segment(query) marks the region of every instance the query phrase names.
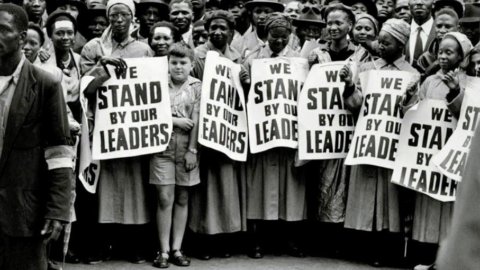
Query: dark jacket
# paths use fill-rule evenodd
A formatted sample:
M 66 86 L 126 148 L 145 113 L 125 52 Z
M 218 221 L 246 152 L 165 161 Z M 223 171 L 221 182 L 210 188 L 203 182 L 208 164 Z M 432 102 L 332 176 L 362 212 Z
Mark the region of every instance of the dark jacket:
M 71 143 L 67 119 L 66 107 L 60 82 L 56 81 L 51 75 L 25 61 L 14 93 L 8 116 L 3 149 L 0 160 L 0 230 L 7 235 L 14 237 L 29 237 L 39 234 L 45 218 L 63 221 L 68 221 L 70 216 L 71 194 L 72 189 L 71 168 L 60 168 L 48 170 L 45 150 L 70 145 Z

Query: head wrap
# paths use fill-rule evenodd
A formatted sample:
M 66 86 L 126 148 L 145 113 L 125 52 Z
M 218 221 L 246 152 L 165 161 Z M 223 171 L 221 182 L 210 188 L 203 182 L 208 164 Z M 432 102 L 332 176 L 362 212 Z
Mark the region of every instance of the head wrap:
M 68 20 L 72 22 L 74 32 L 76 32 L 77 28 L 77 23 L 75 19 L 70 13 L 63 11 L 57 10 L 49 15 L 49 17 L 47 18 L 45 26 L 46 26 L 47 34 L 50 38 L 52 35 L 53 30 L 52 27 L 56 21 L 60 18 L 62 19 L 60 20 Z
M 356 16 L 356 24 L 359 20 L 364 19 L 366 19 L 372 22 L 372 23 L 374 27 L 375 34 L 378 34 L 379 30 L 378 22 L 374 17 L 367 13 L 362 13 L 357 15 Z
M 403 20 L 394 18 L 395 19 L 390 19 L 385 22 L 382 27 L 381 31 L 384 31 L 390 34 L 402 44 L 406 44 L 410 34 L 410 25 Z
M 135 5 L 133 1 L 134 0 L 109 0 L 107 4 L 107 17 L 110 13 L 110 9 L 115 5 L 122 4 L 128 7 L 130 11 L 132 16 L 136 15 L 135 14 Z
M 469 55 L 473 48 L 473 46 L 470 40 L 469 40 L 467 36 L 462 33 L 458 32 L 450 32 L 445 34 L 442 40 L 448 37 L 453 39 L 457 41 L 459 44 L 461 48 L 463 60 L 461 62 L 460 67 L 466 69 L 468 65 L 469 61 Z
M 290 17 L 282 13 L 275 12 L 268 15 L 265 25 L 265 28 L 267 31 L 273 28 L 278 27 L 283 27 L 289 29 L 291 32 L 292 28 L 292 23 Z
M 213 10 L 215 11 L 208 12 L 205 16 L 205 25 L 208 29 L 211 23 L 214 19 L 221 19 L 225 20 L 231 29 L 233 31 L 235 27 L 235 19 L 231 13 L 224 10 Z

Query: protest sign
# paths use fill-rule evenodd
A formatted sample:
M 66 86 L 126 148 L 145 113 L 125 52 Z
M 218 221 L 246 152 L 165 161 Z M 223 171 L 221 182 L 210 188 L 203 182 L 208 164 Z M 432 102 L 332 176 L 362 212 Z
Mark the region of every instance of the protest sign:
M 82 119 L 80 139 L 79 169 L 79 174 L 78 176 L 80 181 L 86 190 L 91 193 L 96 193 L 100 170 L 100 162 L 97 160 L 93 160 L 92 153 L 92 135 L 93 126 L 93 114 L 87 99 L 83 93 L 86 88 L 95 78 L 91 76 L 85 76 L 81 78 L 80 87 L 80 101 L 82 109 Z
M 433 157 L 432 161 L 443 174 L 457 181 L 461 181 L 463 171 L 465 167 L 470 149 L 471 142 L 479 120 L 480 106 L 480 95 L 478 95 L 478 89 L 480 89 L 480 78 L 468 77 L 461 110 L 457 127 L 447 143 L 439 153 Z
M 353 115 L 345 108 L 344 104 L 343 95 L 345 83 L 340 81 L 339 72 L 348 62 L 332 62 L 330 63 L 313 65 L 307 78 L 303 88 L 299 96 L 298 109 L 299 151 L 299 158 L 303 160 L 326 159 L 337 159 L 346 157 L 355 128 L 355 121 Z
M 297 148 L 298 142 L 297 105 L 298 96 L 308 73 L 308 63 L 306 59 L 302 58 L 271 58 L 267 59 L 254 59 L 252 63 L 251 74 L 251 88 L 249 92 L 247 107 L 250 149 L 251 153 L 259 153 L 275 147 L 280 147 Z
M 93 159 L 98 160 L 129 157 L 155 153 L 164 151 L 168 145 L 172 128 L 172 121 L 168 85 L 168 65 L 166 57 L 155 57 L 153 58 L 145 58 L 125 59 L 128 67 L 124 74 L 118 74 L 112 66 L 108 66 L 111 77 L 97 91 L 97 99 L 95 115 L 95 125 L 93 141 Z
M 200 125 L 198 139 L 199 143 L 210 148 L 224 153 L 233 160 L 242 161 L 246 161 L 248 148 L 248 130 L 245 103 L 245 99 L 239 76 L 241 67 L 230 60 L 219 56 L 218 52 L 211 51 L 207 53 L 203 81 L 199 121 Z
M 391 180 L 391 182 L 427 195 L 437 200 L 445 202 L 450 201 L 454 201 L 457 188 L 457 182 L 449 178 L 441 173 L 432 162 L 432 157 L 440 151 L 454 131 L 456 124 L 456 120 L 447 107 L 445 101 L 441 100 L 426 99 L 419 103 L 417 109 L 413 108 L 407 112 L 403 120 L 394 171 Z
M 395 167 L 395 157 L 397 149 L 403 115 L 401 105 L 402 97 L 411 81 L 414 80 L 415 74 L 403 71 L 381 70 L 373 70 L 364 72 L 359 75 L 363 96 L 363 101 L 351 146 L 348 153 L 345 164 L 352 165 L 367 164 L 392 169 Z

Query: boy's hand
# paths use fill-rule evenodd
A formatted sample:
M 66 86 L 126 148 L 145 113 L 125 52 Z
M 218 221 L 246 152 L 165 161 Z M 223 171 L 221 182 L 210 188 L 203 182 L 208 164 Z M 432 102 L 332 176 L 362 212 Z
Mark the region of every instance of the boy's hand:
M 188 150 L 184 157 L 185 159 L 185 166 L 187 171 L 192 171 L 197 165 L 197 155 L 189 151 Z

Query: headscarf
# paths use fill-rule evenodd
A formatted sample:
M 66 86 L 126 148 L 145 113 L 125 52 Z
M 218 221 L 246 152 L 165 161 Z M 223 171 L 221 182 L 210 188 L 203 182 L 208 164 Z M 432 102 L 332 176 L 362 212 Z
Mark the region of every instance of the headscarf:
M 105 56 L 111 55 L 113 49 L 112 38 L 112 29 L 111 25 L 109 25 L 100 38 L 100 41 L 103 52 Z M 130 25 L 129 33 L 132 33 L 134 31 L 133 22 L 133 17 L 135 13 L 135 6 L 133 0 L 109 0 L 107 4 L 107 19 L 109 16 L 110 10 L 113 6 L 118 4 L 122 4 L 128 7 L 131 13 L 132 17 L 132 22 Z M 131 39 L 131 35 L 128 35 L 128 38 Z
M 471 51 L 473 48 L 473 46 L 471 42 L 468 38 L 467 36 L 462 33 L 458 32 L 450 32 L 445 34 L 442 40 L 448 37 L 452 38 L 458 42 L 461 48 L 463 55 L 462 54 L 463 59 L 460 65 L 460 67 L 466 69 L 469 63 L 469 55 Z
M 109 0 L 107 4 L 107 17 L 109 16 L 110 10 L 113 6 L 118 4 L 122 4 L 128 7 L 130 11 L 132 16 L 136 15 L 135 14 L 135 5 L 133 1 L 134 0 Z
M 388 20 L 384 23 L 382 28 L 381 31 L 384 31 L 390 34 L 402 44 L 406 44 L 407 40 L 409 39 L 410 31 L 410 25 L 404 21 L 405 20 L 393 18 Z
M 379 29 L 378 22 L 374 17 L 367 13 L 363 13 L 356 15 L 356 24 L 359 20 L 364 19 L 366 19 L 372 22 L 373 26 L 374 26 L 374 30 L 375 34 L 378 34 Z
M 283 27 L 289 29 L 291 32 L 292 28 L 292 23 L 290 17 L 289 17 L 282 13 L 275 12 L 268 15 L 265 25 L 265 28 L 267 31 L 273 28 L 279 27 Z

